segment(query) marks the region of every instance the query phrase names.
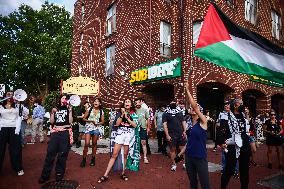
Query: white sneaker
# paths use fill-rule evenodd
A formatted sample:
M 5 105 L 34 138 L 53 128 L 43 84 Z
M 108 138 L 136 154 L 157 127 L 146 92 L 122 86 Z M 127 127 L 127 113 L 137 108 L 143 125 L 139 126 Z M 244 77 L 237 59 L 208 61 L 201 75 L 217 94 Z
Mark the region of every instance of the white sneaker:
M 186 168 L 186 166 L 184 162 L 183 167 L 185 170 Z
M 145 157 L 144 159 L 144 163 L 147 164 L 149 164 L 149 160 Z
M 20 172 L 19 170 L 17 174 L 19 175 L 17 176 L 21 176 L 24 175 L 24 171 L 22 170 Z
M 174 163 L 171 167 L 171 171 L 176 171 L 177 165 L 175 164 Z

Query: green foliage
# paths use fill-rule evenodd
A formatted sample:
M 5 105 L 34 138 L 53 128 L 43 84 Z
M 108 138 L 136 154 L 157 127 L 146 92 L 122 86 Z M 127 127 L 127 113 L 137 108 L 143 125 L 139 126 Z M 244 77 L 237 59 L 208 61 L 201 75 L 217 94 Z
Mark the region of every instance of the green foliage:
M 44 106 L 46 111 L 51 112 L 52 108 L 57 106 L 57 104 L 59 101 L 60 96 L 60 92 L 58 91 L 53 91 L 49 93 L 46 97 L 44 102 Z
M 0 15 L 0 75 L 1 73 L 0 83 L 4 83 L 10 86 L 13 86 L 14 89 L 21 88 L 32 94 L 47 94 L 49 90 L 58 90 L 59 88 L 60 79 L 67 79 L 70 75 L 71 50 L 72 32 L 72 18 L 69 12 L 62 8 L 50 3 L 45 2 L 39 11 L 33 9 L 29 6 L 25 5 L 21 5 L 16 13 L 16 11 L 7 16 Z

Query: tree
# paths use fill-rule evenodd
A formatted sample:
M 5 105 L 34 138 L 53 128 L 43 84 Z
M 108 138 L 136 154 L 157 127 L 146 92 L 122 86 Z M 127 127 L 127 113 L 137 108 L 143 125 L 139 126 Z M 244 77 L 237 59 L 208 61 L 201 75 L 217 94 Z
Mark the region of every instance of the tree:
M 0 16 L 0 75 L 1 73 L 0 82 L 13 87 L 14 89 L 21 88 L 31 94 L 35 94 L 45 96 L 50 90 L 59 90 L 60 79 L 67 79 L 70 75 L 71 50 L 72 32 L 72 18 L 69 12 L 64 9 L 64 8 L 45 2 L 39 11 L 33 9 L 29 6 L 25 5 L 21 5 L 18 10 L 6 16 Z

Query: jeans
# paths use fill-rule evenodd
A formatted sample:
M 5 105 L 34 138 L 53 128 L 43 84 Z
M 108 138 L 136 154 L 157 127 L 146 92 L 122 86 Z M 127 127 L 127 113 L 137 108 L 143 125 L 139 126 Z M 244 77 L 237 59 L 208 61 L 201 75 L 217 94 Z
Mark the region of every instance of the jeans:
M 221 158 L 221 162 L 222 170 L 221 172 L 224 173 L 225 169 L 226 162 L 225 155 L 226 154 L 224 150 L 222 150 Z M 233 173 L 238 173 L 239 171 L 239 163 L 237 160 L 235 168 L 235 172 Z

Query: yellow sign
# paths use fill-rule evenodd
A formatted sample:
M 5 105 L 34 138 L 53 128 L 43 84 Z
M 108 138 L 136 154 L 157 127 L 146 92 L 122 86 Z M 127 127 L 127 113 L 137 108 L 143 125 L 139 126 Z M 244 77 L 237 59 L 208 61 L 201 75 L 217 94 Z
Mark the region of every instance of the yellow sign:
M 98 95 L 99 93 L 99 81 L 96 81 L 92 79 L 93 78 L 78 76 L 80 77 L 72 77 L 63 82 L 62 87 L 62 93 L 70 94 L 83 95 Z

